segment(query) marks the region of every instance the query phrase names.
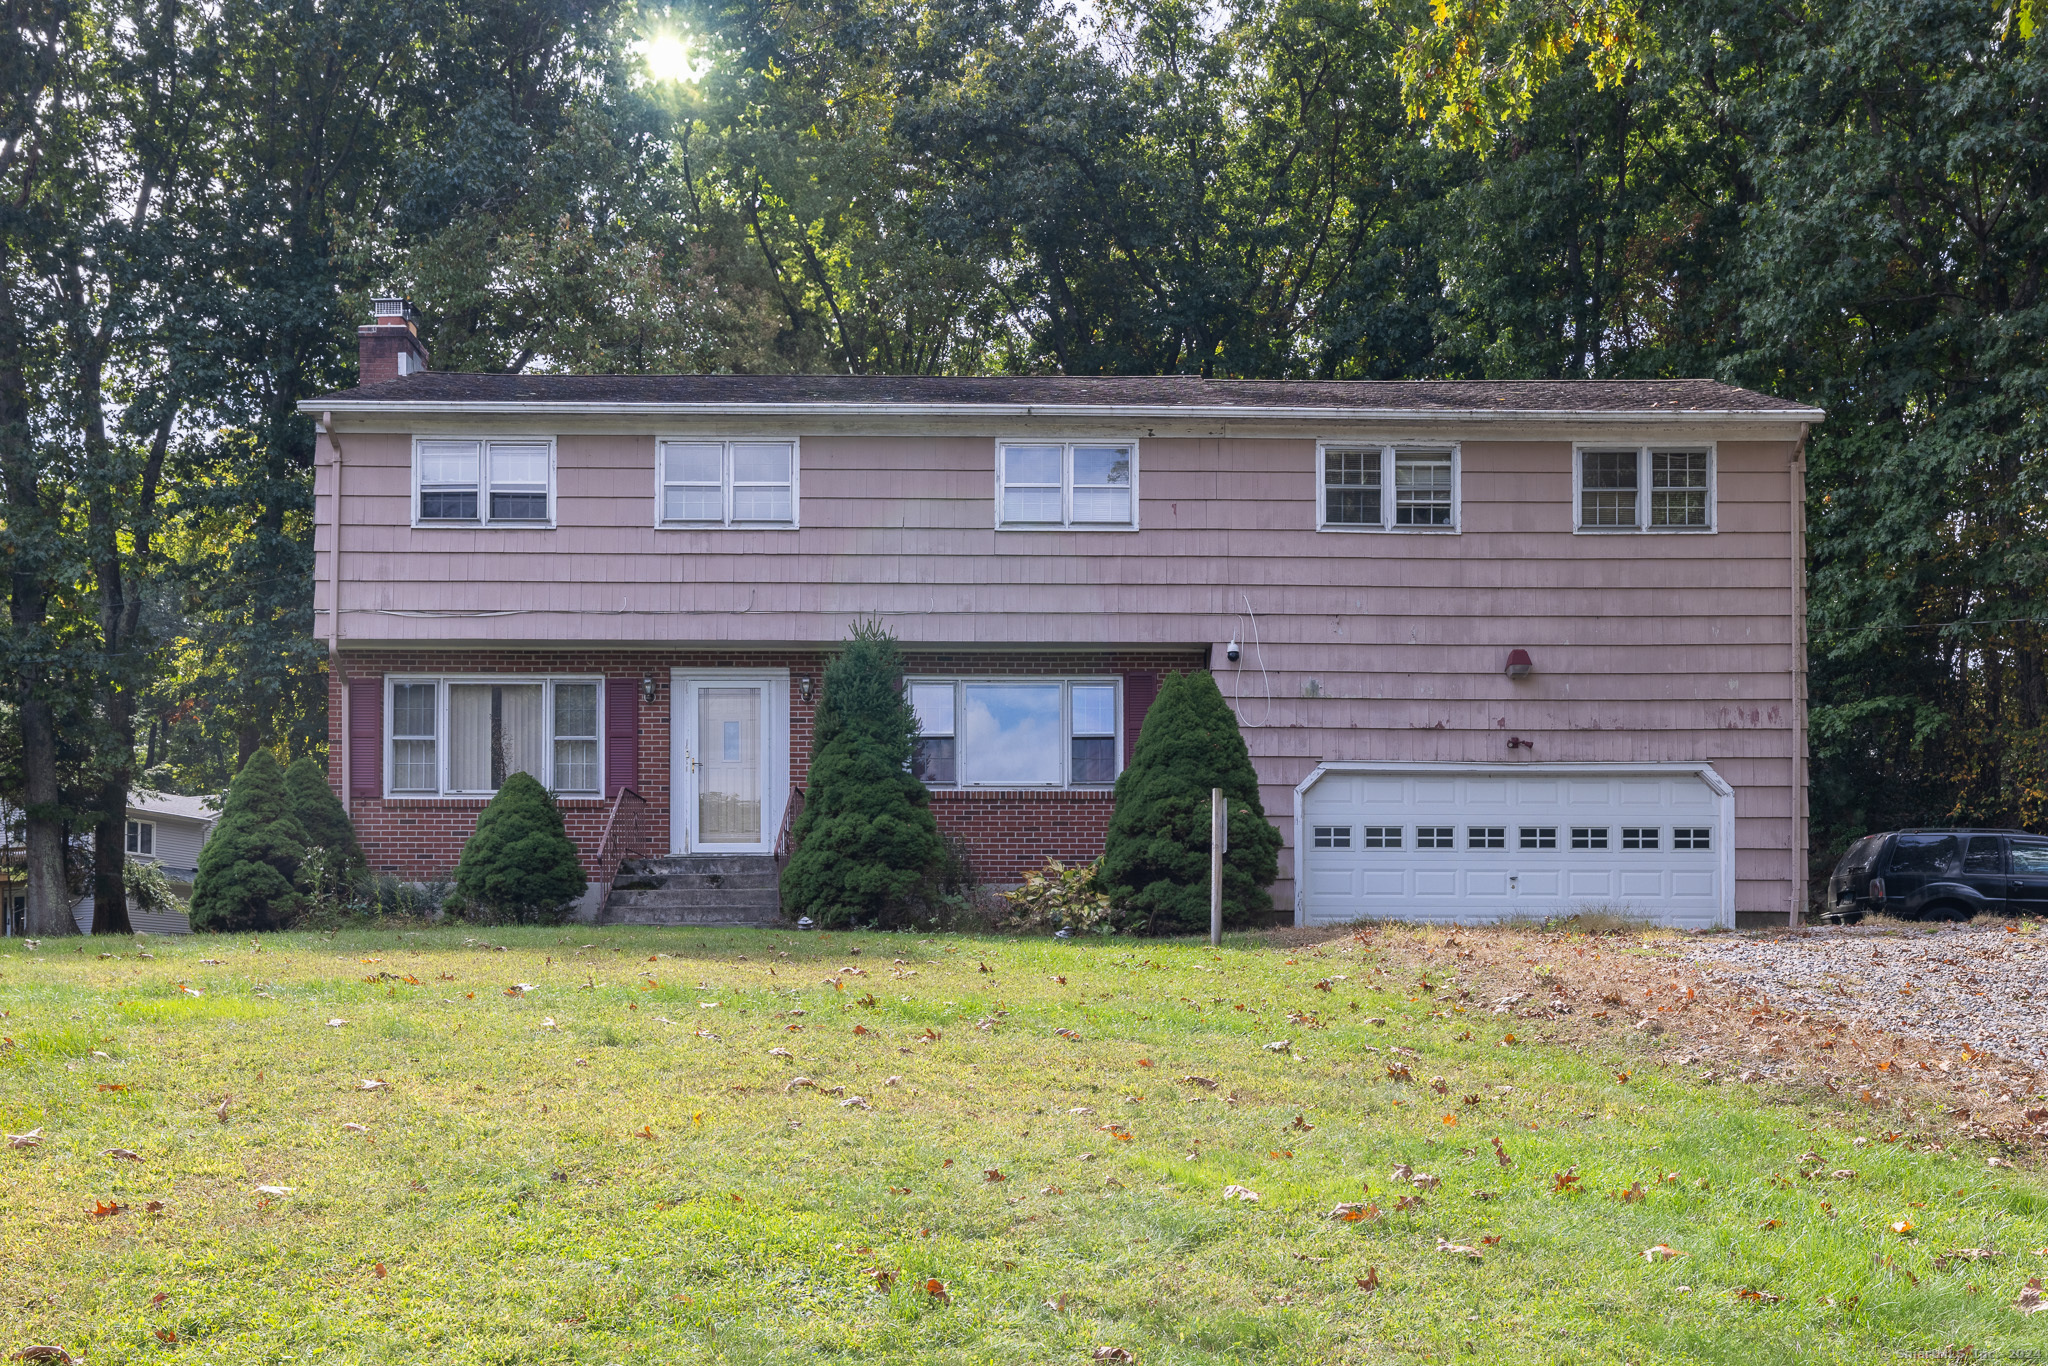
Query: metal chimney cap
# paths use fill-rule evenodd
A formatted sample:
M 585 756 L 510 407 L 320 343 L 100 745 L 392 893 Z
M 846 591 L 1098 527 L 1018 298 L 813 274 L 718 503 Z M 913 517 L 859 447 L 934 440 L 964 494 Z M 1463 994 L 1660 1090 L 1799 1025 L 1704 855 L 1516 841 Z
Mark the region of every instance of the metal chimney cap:
M 394 319 L 410 323 L 416 321 L 417 315 L 408 298 L 387 296 L 372 298 L 372 315 L 378 319 Z

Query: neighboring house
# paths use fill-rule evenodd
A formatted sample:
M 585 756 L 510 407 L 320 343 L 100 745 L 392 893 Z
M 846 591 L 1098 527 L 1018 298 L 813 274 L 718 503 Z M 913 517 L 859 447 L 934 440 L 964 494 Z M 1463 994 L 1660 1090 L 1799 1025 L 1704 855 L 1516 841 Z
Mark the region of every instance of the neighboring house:
M 1210 668 L 1236 707 L 1285 851 L 1276 900 L 1301 924 L 1386 914 L 1470 918 L 1605 905 L 1697 927 L 1795 907 L 1806 869 L 1802 448 L 1818 410 L 1706 381 L 1386 382 L 1213 381 L 1190 377 L 533 376 L 431 372 L 401 301 L 362 330 L 364 386 L 303 404 L 319 422 L 315 618 L 331 649 L 330 768 L 374 867 L 411 878 L 445 875 L 503 775 L 524 768 L 552 787 L 594 876 L 607 819 L 643 796 L 664 850 L 679 855 L 768 856 L 805 781 L 820 674 L 852 622 L 875 617 L 901 639 L 923 734 L 917 759 L 941 827 L 965 840 L 984 880 L 1012 883 L 1047 857 L 1092 858 L 1161 675 Z
M 159 865 L 174 883 L 190 884 L 195 880 L 199 853 L 220 815 L 220 796 L 184 796 L 137 789 L 130 794 L 125 835 L 125 852 L 134 860 Z
M 219 818 L 220 796 L 184 796 L 138 789 L 131 791 L 125 826 L 125 851 L 130 861 L 157 864 L 187 898 L 196 876 L 199 853 Z M 150 912 L 137 909 L 131 897 L 129 912 L 131 927 L 140 932 L 171 934 L 190 933 L 189 917 L 183 912 Z M 72 913 L 82 933 L 92 933 L 94 898 L 89 894 L 75 902 Z

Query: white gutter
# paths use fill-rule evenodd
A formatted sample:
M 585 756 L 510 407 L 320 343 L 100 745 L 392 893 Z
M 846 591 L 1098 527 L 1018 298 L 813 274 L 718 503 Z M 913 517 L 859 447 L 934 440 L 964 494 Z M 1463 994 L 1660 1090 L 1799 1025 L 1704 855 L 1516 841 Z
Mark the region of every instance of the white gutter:
M 341 801 L 345 814 L 352 814 L 351 725 L 349 691 L 339 654 L 342 537 L 343 529 L 343 456 L 341 444 L 332 424 L 332 412 L 323 409 L 319 415 L 319 428 L 332 450 L 334 463 L 332 538 L 330 549 L 331 600 L 328 612 L 329 624 L 330 677 L 337 677 L 340 684 L 341 727 L 340 732 L 342 790 Z
M 1428 774 L 1482 774 L 1490 777 L 1531 772 L 1554 774 L 1581 773 L 1605 776 L 1697 776 L 1717 795 L 1720 835 L 1717 849 L 1721 890 L 1720 920 L 1722 928 L 1735 929 L 1735 790 L 1708 763 L 1528 762 L 1506 766 L 1486 763 L 1382 762 L 1331 761 L 1318 764 L 1293 790 L 1293 823 L 1295 926 L 1303 925 L 1305 913 L 1305 829 L 1303 811 L 1305 794 L 1328 773 L 1380 773 L 1410 776 Z
M 1789 421 L 1819 422 L 1825 411 L 1804 406 L 1761 410 L 1644 409 L 1632 410 L 1534 409 L 1411 409 L 1323 406 L 918 403 L 772 402 L 581 402 L 512 398 L 497 400 L 354 400 L 331 397 L 302 402 L 299 410 L 358 416 L 415 416 L 514 413 L 570 416 L 723 417 L 967 417 L 1005 419 L 1070 417 L 1092 419 L 1292 421 L 1366 420 L 1384 422 L 1526 423 L 1544 421 L 1591 425 L 1641 424 L 1646 421 L 1780 424 Z

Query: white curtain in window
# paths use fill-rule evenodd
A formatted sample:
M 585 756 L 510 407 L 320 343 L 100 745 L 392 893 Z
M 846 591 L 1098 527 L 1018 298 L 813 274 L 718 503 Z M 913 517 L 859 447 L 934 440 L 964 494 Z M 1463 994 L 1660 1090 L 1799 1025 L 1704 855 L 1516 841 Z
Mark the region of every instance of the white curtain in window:
M 543 779 L 544 773 L 542 685 L 452 684 L 448 690 L 449 730 L 449 789 L 462 792 L 495 792 L 508 774 L 522 771 Z
M 1062 750 L 1065 742 L 1060 684 L 966 684 L 963 723 L 967 783 L 986 785 L 1051 786 L 1062 783 Z

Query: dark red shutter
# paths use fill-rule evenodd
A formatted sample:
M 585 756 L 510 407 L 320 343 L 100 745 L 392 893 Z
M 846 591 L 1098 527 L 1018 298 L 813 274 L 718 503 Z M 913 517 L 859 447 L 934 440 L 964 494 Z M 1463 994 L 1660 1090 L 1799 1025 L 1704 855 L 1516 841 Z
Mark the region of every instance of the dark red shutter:
M 356 796 L 377 797 L 382 795 L 383 705 L 384 679 L 379 676 L 348 680 L 349 699 L 350 772 L 348 778 L 351 793 Z
M 1159 676 L 1156 672 L 1124 674 L 1123 679 L 1124 721 L 1124 742 L 1123 763 L 1126 768 L 1132 763 L 1140 730 L 1145 716 L 1158 692 Z
M 611 677 L 606 680 L 605 716 L 606 766 L 605 794 L 609 799 L 624 788 L 637 788 L 638 775 L 639 703 L 637 680 L 629 677 Z

